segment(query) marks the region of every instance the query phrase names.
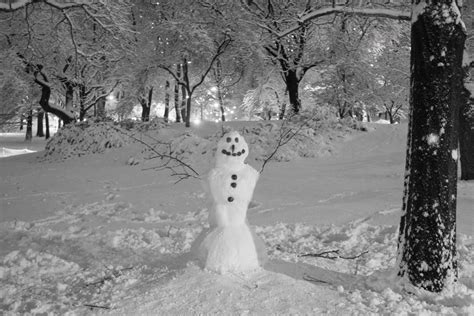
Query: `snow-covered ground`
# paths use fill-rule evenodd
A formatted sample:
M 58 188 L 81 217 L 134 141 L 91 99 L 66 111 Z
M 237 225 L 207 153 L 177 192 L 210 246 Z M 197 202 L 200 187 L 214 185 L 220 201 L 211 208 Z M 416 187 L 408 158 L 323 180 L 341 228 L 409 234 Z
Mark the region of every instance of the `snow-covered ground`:
M 36 151 L 44 149 L 44 140 L 38 138 L 34 138 L 33 142 L 25 143 L 24 140 L 25 136 L 24 133 L 0 133 L 0 158 L 36 152 Z
M 206 224 L 209 205 L 199 179 L 189 179 L 178 182 L 167 170 L 149 169 L 160 164 L 156 159 L 146 160 L 150 153 L 141 145 L 112 138 L 122 147 L 91 155 L 86 154 L 92 144 L 76 150 L 57 150 L 46 156 L 36 153 L 0 159 L 0 310 L 7 314 L 44 313 L 67 314 L 223 314 L 227 315 L 258 314 L 402 315 L 411 314 L 438 315 L 474 315 L 474 225 L 473 220 L 474 182 L 460 182 L 458 197 L 458 242 L 460 273 L 460 284 L 450 292 L 437 295 L 417 292 L 399 281 L 393 276 L 403 183 L 406 125 L 374 125 L 366 132 L 325 134 L 314 144 L 316 151 L 299 150 L 315 158 L 298 158 L 288 151 L 278 158 L 283 161 L 267 163 L 259 180 L 248 214 L 249 222 L 265 242 L 270 259 L 264 269 L 245 275 L 220 275 L 201 270 L 188 254 L 191 244 Z M 173 140 L 201 176 L 212 166 L 212 151 L 220 125 L 209 124 L 192 128 L 182 138 L 183 130 L 172 126 L 162 133 L 164 138 Z M 264 150 L 269 133 L 246 123 L 229 123 L 236 129 L 247 128 L 251 153 Z M 255 153 L 248 162 L 259 171 L 263 163 Z M 0 147 L 15 148 L 7 145 L 5 138 L 0 137 Z

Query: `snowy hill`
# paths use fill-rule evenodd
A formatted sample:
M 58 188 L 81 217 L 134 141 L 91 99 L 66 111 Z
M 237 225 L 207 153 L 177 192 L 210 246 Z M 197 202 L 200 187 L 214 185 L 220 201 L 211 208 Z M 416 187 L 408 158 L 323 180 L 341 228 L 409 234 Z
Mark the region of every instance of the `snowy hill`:
M 189 257 L 189 250 L 196 237 L 207 224 L 208 202 L 199 179 L 189 179 L 177 183 L 168 170 L 154 171 L 157 161 L 146 157 L 151 153 L 137 143 L 125 141 L 119 146 L 90 156 L 81 146 L 74 152 L 57 145 L 69 158 L 38 153 L 0 159 L 0 310 L 8 314 L 46 313 L 65 314 L 111 314 L 115 315 L 198 314 L 293 314 L 376 315 L 383 314 L 474 315 L 474 252 L 472 210 L 474 203 L 474 183 L 464 182 L 459 183 L 458 215 L 460 282 L 456 289 L 438 296 L 417 292 L 393 277 L 404 166 L 406 125 L 397 125 L 371 125 L 368 132 L 321 133 L 312 159 L 294 156 L 288 151 L 276 162 L 269 162 L 260 178 L 248 213 L 249 221 L 266 245 L 270 260 L 264 269 L 245 275 L 235 274 L 221 275 L 204 271 Z M 162 135 L 163 139 L 175 140 L 201 176 L 212 165 L 212 148 L 219 133 L 219 125 L 195 127 L 189 135 L 179 138 L 181 131 L 172 129 Z M 246 139 L 251 139 L 251 129 L 260 133 L 250 150 L 265 152 L 270 143 L 269 131 L 250 126 Z M 263 162 L 255 153 L 249 163 L 259 170 Z M 245 128 L 241 123 L 232 123 L 235 129 Z

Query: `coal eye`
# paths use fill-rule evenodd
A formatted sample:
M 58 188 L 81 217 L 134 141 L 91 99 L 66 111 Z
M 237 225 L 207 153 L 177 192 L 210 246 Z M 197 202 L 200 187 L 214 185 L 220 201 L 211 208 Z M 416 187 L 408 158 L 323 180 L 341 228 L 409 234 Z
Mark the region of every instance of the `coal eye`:
M 228 136 L 226 140 L 229 144 L 231 142 L 231 138 L 229 137 Z
M 236 144 L 237 143 L 239 142 L 239 138 L 236 137 L 235 140 Z

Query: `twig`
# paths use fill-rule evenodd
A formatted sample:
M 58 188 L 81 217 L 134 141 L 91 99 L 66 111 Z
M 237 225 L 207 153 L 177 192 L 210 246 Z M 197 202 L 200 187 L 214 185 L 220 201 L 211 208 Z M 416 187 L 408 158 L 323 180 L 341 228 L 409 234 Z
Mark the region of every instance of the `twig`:
M 304 275 L 303 273 L 303 280 L 309 281 L 315 283 L 321 283 L 328 284 L 332 284 L 332 283 L 318 279 L 315 278 L 305 273 Z
M 129 267 L 118 270 L 114 270 L 108 269 L 113 274 L 105 276 L 102 278 L 94 282 L 85 284 L 85 286 L 92 286 L 101 285 L 105 283 L 106 281 L 113 280 L 113 279 L 118 277 L 121 276 L 123 271 L 130 270 L 134 268 L 132 267 Z
M 111 308 L 107 306 L 103 306 L 92 304 L 84 304 L 85 307 L 89 307 L 91 309 L 95 308 L 102 309 L 107 309 L 107 310 Z
M 280 128 L 280 135 L 276 146 L 270 155 L 265 159 L 263 164 L 260 170 L 260 174 L 264 172 L 263 171 L 266 165 L 273 157 L 277 152 L 279 148 L 285 145 L 292 139 L 299 134 L 300 131 L 306 126 L 308 122 L 312 120 L 316 115 L 313 115 L 307 119 L 294 131 L 290 127 L 288 130 L 284 130 L 285 124 L 286 122 L 291 120 L 291 118 L 284 120 Z
M 316 257 L 328 259 L 333 260 L 340 258 L 340 259 L 344 259 L 349 260 L 356 259 L 368 253 L 370 251 L 366 250 L 361 253 L 353 256 L 348 256 L 340 255 L 340 250 L 336 249 L 337 250 L 322 251 L 324 252 L 316 253 L 310 253 L 299 255 L 297 256 L 302 257 Z M 330 255 L 333 254 L 332 256 Z
M 134 136 L 129 134 L 118 128 L 112 125 L 112 128 L 136 141 L 145 146 L 157 155 L 153 158 L 167 159 L 161 166 L 157 166 L 148 168 L 144 168 L 143 170 L 157 169 L 159 170 L 164 169 L 168 169 L 172 171 L 172 176 L 177 176 L 180 178 L 176 183 L 188 178 L 192 177 L 193 178 L 199 179 L 199 173 L 193 169 L 190 165 L 186 163 L 176 156 L 172 155 L 172 149 L 170 143 L 164 143 L 159 141 L 148 135 L 145 135 L 152 139 L 161 145 L 167 145 L 168 147 L 169 154 L 165 154 L 158 151 L 155 147 L 140 139 Z M 181 172 L 175 171 L 175 167 L 181 167 L 185 171 Z M 175 166 L 169 166 L 173 161 L 178 164 Z M 194 174 L 191 174 L 187 171 L 190 171 Z

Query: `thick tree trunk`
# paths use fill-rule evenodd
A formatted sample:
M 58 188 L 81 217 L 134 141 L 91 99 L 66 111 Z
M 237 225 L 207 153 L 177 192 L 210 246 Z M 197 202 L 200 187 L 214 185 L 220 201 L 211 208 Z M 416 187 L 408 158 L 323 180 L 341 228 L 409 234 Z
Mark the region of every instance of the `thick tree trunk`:
M 460 127 L 459 135 L 460 153 L 461 173 L 460 180 L 474 180 L 474 99 L 472 95 L 471 96 L 468 90 L 464 90 L 463 98 L 463 102 L 460 111 Z
M 49 139 L 50 137 L 50 129 L 49 120 L 49 116 L 47 112 L 44 113 L 45 121 L 45 126 L 46 130 L 45 139 Z
M 301 109 L 301 101 L 299 97 L 299 78 L 298 78 L 296 70 L 288 70 L 285 74 L 285 78 L 286 86 L 288 91 L 289 101 L 291 109 L 292 114 L 298 114 Z
M 170 96 L 169 90 L 170 86 L 170 82 L 167 80 L 166 79 L 165 88 L 165 101 L 164 118 L 165 122 L 168 122 L 169 118 L 169 114 Z
M 36 136 L 39 137 L 44 137 L 43 118 L 44 120 L 44 111 L 40 110 L 38 110 L 37 113 L 37 131 Z
M 69 123 L 74 121 L 74 118 L 69 115 L 68 115 L 62 110 L 55 107 L 52 107 L 50 104 L 51 89 L 47 83 L 35 79 L 36 83 L 41 86 L 41 95 L 39 103 L 42 108 L 45 112 L 47 112 L 51 113 L 55 115 L 66 124 L 70 124 Z M 44 80 L 46 81 L 46 79 L 44 76 Z
M 454 10 L 445 12 L 444 8 L 455 4 L 450 0 L 434 0 L 426 3 L 425 10 L 418 16 L 414 18 L 411 34 L 411 84 L 410 115 L 406 163 L 405 188 L 399 238 L 398 260 L 399 276 L 406 278 L 415 286 L 433 292 L 440 292 L 457 278 L 456 243 L 456 215 L 458 140 L 458 122 L 462 77 L 462 63 L 465 35 L 461 27 L 457 22 L 459 18 Z
M 176 79 L 174 90 L 174 101 L 176 117 L 176 122 L 181 122 L 181 113 L 179 101 L 179 85 L 177 80 Z M 181 65 L 179 64 L 177 64 L 177 67 L 176 74 L 179 79 L 181 76 Z
M 26 128 L 25 141 L 27 142 L 31 142 L 32 140 L 32 134 L 33 116 L 33 112 L 31 108 L 27 113 Z

